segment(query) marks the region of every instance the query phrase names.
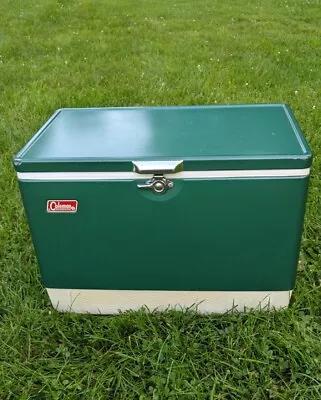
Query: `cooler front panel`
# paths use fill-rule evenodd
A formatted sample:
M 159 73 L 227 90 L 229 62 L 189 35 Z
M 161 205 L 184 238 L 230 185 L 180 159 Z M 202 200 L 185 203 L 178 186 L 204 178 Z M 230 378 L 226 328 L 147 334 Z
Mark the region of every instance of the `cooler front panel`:
M 288 290 L 294 287 L 302 229 L 308 181 L 308 177 L 276 178 L 191 179 L 173 179 L 174 187 L 162 196 L 136 187 L 145 180 L 81 181 L 20 181 L 20 187 L 44 284 L 48 288 L 90 289 L 211 291 Z M 76 203 L 76 210 L 71 207 Z

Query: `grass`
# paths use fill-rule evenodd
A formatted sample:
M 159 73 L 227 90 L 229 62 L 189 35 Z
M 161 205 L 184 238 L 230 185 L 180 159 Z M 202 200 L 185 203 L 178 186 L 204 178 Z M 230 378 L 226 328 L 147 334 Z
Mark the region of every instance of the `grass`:
M 217 0 L 191 1 L 68 0 L 16 1 L 2 0 L 0 4 L 0 163 L 0 399 L 321 399 L 321 293 L 319 284 L 321 272 L 320 250 L 321 246 L 321 160 L 321 103 L 321 57 L 321 4 L 319 0 L 237 0 L 221 2 Z M 250 103 L 286 102 L 290 104 L 306 135 L 315 155 L 312 173 L 297 285 L 290 309 L 278 313 L 262 314 L 255 311 L 247 315 L 232 313 L 221 316 L 198 316 L 193 311 L 161 313 L 130 312 L 114 317 L 102 317 L 59 314 L 52 310 L 42 286 L 10 158 L 58 107 Z

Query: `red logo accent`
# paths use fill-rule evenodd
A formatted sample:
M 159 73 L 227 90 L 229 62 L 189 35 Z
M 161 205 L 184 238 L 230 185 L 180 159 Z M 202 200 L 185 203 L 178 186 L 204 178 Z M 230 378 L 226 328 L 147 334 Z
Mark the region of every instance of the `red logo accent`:
M 77 211 L 78 205 L 78 201 L 76 200 L 48 200 L 47 203 L 47 212 L 50 213 L 76 213 Z

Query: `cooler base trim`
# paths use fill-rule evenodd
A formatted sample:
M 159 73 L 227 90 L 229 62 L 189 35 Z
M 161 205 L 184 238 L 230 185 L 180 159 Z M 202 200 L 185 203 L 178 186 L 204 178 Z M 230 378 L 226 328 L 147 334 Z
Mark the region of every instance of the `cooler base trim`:
M 74 289 L 46 288 L 53 307 L 60 312 L 68 312 L 98 314 L 115 314 L 121 311 L 132 310 L 138 310 L 142 308 L 146 308 L 151 311 L 157 310 L 162 311 L 169 309 L 174 309 L 179 310 L 189 308 L 197 310 L 200 313 L 224 313 L 232 309 L 243 312 L 250 309 L 259 309 L 264 311 L 286 308 L 288 305 L 292 294 L 292 290 L 280 291 L 169 291 L 135 290 L 108 290 Z

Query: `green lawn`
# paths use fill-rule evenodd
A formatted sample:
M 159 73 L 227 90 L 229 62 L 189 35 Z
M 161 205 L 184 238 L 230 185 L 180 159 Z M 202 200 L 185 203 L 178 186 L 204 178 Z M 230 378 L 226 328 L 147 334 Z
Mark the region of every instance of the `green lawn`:
M 320 288 L 321 208 L 321 0 L 206 0 L 202 1 L 164 0 L 40 0 L 11 1 L 1 0 L 0 5 L 0 325 L 0 399 L 321 399 L 321 293 Z M 57 108 L 66 107 L 202 104 L 251 103 L 258 102 L 286 102 L 290 104 L 315 154 L 297 284 L 290 309 L 279 313 L 242 315 L 236 313 L 220 316 L 199 316 L 191 312 L 152 313 L 130 312 L 113 317 L 82 316 L 59 314 L 52 310 L 40 282 L 38 269 L 11 161 L 12 156 Z

